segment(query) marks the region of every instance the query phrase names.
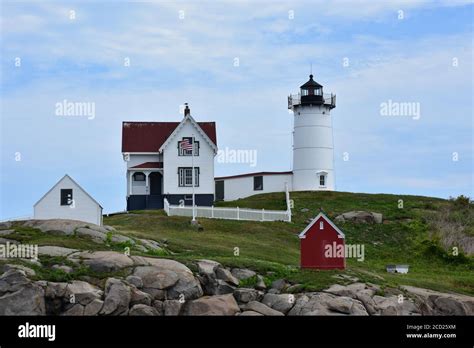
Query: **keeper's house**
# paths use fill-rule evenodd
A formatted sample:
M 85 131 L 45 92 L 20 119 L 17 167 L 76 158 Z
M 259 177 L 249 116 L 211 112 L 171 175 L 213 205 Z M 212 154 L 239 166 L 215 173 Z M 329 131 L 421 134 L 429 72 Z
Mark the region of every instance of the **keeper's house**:
M 67 174 L 55 184 L 34 206 L 34 219 L 67 219 L 76 220 L 102 225 L 102 206 Z
M 181 122 L 123 122 L 122 129 L 122 155 L 126 163 L 127 201 L 127 210 L 156 209 L 162 209 L 164 197 L 168 200 L 170 204 L 192 204 L 193 183 L 192 170 L 194 166 L 194 182 L 195 204 L 199 206 L 211 206 L 214 201 L 214 158 L 217 153 L 216 126 L 214 122 L 196 122 L 191 115 L 187 104 L 184 113 L 184 117 Z M 193 145 L 194 143 L 194 157 L 192 153 Z

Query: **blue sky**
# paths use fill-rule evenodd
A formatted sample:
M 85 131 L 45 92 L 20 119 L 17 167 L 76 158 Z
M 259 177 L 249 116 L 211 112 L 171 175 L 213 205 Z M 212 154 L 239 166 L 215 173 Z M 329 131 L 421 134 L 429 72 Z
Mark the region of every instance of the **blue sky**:
M 471 1 L 280 1 L 148 2 L 100 1 L 1 2 L 1 192 L 0 219 L 32 214 L 32 205 L 67 172 L 104 206 L 106 213 L 125 208 L 125 166 L 120 153 L 121 121 L 180 121 L 179 106 L 189 101 L 195 120 L 217 122 L 219 148 L 258 150 L 257 167 L 240 164 L 216 164 L 216 176 L 256 171 L 291 170 L 292 117 L 287 110 L 287 94 L 298 92 L 298 87 L 307 80 L 311 62 L 316 80 L 337 96 L 337 107 L 333 110 L 335 151 L 336 185 L 339 191 L 409 194 L 443 197 L 473 194 L 473 143 L 472 26 L 473 6 Z M 55 104 L 64 100 L 96 103 L 96 117 L 90 120 L 85 117 L 59 117 L 55 115 Z M 380 116 L 380 104 L 389 100 L 420 103 L 421 118 Z M 14 66 L 16 57 L 21 58 L 21 67 Z M 130 67 L 124 67 L 124 58 L 130 58 Z M 452 161 L 453 152 L 458 153 L 459 161 Z M 344 152 L 349 153 L 349 161 L 342 160 Z M 239 66 L 234 66 L 234 58 L 239 58 Z M 70 19 L 71 10 L 75 12 L 75 19 Z

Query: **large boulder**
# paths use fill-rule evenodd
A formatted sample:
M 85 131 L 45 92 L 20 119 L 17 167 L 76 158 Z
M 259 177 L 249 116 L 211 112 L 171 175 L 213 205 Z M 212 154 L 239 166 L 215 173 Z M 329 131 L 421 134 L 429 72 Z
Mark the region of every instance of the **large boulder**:
M 264 304 L 260 302 L 256 301 L 252 301 L 248 303 L 241 306 L 241 308 L 245 311 L 254 311 L 266 316 L 281 316 L 285 315 L 282 312 L 275 310 Z
M 43 232 L 47 232 L 55 234 L 64 235 L 73 235 L 77 228 L 84 227 L 88 225 L 92 225 L 85 222 L 76 220 L 60 219 L 36 220 L 28 220 L 23 223 L 23 226 L 28 227 L 37 228 Z M 99 228 L 100 226 L 94 225 Z
M 183 304 L 178 300 L 166 300 L 164 301 L 163 302 L 163 311 L 165 316 L 176 316 L 180 314 L 182 307 Z
M 93 301 L 102 297 L 103 291 L 96 287 L 84 281 L 75 280 L 67 284 L 63 295 L 65 302 L 73 304 L 78 303 L 82 305 L 86 305 Z
M 143 288 L 151 288 L 163 290 L 173 286 L 178 282 L 179 278 L 178 274 L 174 271 L 153 266 L 139 266 L 134 269 L 133 275 L 141 278 L 143 284 Z
M 431 290 L 409 286 L 402 286 L 402 289 L 406 291 L 408 296 L 413 297 L 418 305 L 423 315 L 474 315 L 474 297 L 466 295 L 458 294 L 443 293 Z
M 225 295 L 209 296 L 202 297 L 198 299 L 191 301 L 187 302 L 184 307 L 183 314 L 186 315 L 194 315 L 198 316 L 207 315 L 220 315 L 231 316 L 235 314 L 240 311 L 239 307 L 233 296 L 230 293 Z
M 278 311 L 284 314 L 288 313 L 294 305 L 296 300 L 294 295 L 290 294 L 276 294 L 266 293 L 263 299 L 262 303 L 273 309 Z
M 107 234 L 103 232 L 86 227 L 80 227 L 75 230 L 75 234 L 78 236 L 83 236 L 90 238 L 95 242 L 100 244 L 105 242 L 107 239 Z
M 248 269 L 239 268 L 235 268 L 231 270 L 232 275 L 238 279 L 241 280 L 245 280 L 253 277 L 256 276 L 256 272 L 253 271 Z
M 292 309 L 288 313 L 288 315 L 369 315 L 360 301 L 346 297 L 341 297 L 326 293 L 305 293 L 297 297 L 295 304 Z
M 129 286 L 122 281 L 118 279 L 113 278 L 109 278 L 106 282 L 105 287 L 105 297 L 103 307 L 99 313 L 102 315 L 120 315 L 127 314 L 129 305 L 131 299 L 131 295 Z
M 336 222 L 344 222 L 348 221 L 356 223 L 382 223 L 383 219 L 382 214 L 378 213 L 362 211 L 350 211 L 337 216 L 335 219 Z
M 79 251 L 76 249 L 74 249 L 57 246 L 39 246 L 38 249 L 38 254 L 40 255 L 55 256 L 60 256 L 64 257 Z
M 233 276 L 231 272 L 225 268 L 221 267 L 218 267 L 215 272 L 216 274 L 216 278 L 224 281 L 232 285 L 237 286 L 239 285 L 239 279 L 238 279 L 234 276 Z
M 160 315 L 159 311 L 155 308 L 144 304 L 136 304 L 130 309 L 129 314 L 131 316 L 156 316 Z
M 101 251 L 89 252 L 85 251 L 83 252 L 75 253 L 69 256 L 68 259 L 74 262 L 78 263 L 82 263 L 90 267 L 90 269 L 96 272 L 114 272 L 126 267 L 130 267 L 134 265 L 134 263 L 132 259 L 126 255 L 118 252 L 112 251 Z
M 166 259 L 143 257 L 139 258 L 133 257 L 136 264 L 146 265 L 155 267 L 157 270 L 162 271 L 166 270 L 174 272 L 178 277 L 178 281 L 170 287 L 166 288 L 166 299 L 178 299 L 183 298 L 186 300 L 191 300 L 202 296 L 203 292 L 199 282 L 189 268 L 182 264 L 174 260 Z M 147 291 L 144 288 L 143 291 Z
M 261 292 L 257 290 L 249 288 L 237 288 L 233 293 L 234 296 L 238 303 L 246 303 L 259 300 L 261 296 Z
M 44 290 L 41 286 L 31 282 L 30 280 L 26 278 L 26 274 L 24 271 L 17 269 L 11 269 L 0 276 L 0 315 L 43 315 L 46 313 L 44 297 Z

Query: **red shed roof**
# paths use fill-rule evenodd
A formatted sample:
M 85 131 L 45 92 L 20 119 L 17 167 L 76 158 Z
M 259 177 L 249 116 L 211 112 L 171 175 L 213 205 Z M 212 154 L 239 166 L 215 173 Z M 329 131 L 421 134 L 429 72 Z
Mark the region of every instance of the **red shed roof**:
M 160 148 L 180 123 L 181 122 L 123 122 L 122 127 L 122 152 L 158 152 Z M 216 146 L 217 144 L 215 122 L 196 122 Z
M 131 168 L 139 169 L 142 168 L 163 168 L 163 162 L 146 162 L 132 167 Z
M 299 235 L 299 239 L 304 239 L 306 236 L 306 234 L 317 221 L 321 218 L 322 218 L 332 226 L 340 236 L 338 237 L 344 239 L 345 237 L 344 233 L 324 214 L 321 211 L 306 227 Z

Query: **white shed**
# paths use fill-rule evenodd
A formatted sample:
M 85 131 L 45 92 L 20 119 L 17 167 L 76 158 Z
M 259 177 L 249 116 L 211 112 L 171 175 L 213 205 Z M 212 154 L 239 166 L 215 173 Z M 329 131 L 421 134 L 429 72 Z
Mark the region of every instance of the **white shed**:
M 76 220 L 93 223 L 93 224 L 102 225 L 102 206 L 93 198 L 67 174 L 53 186 L 34 206 L 34 219 L 67 219 Z

